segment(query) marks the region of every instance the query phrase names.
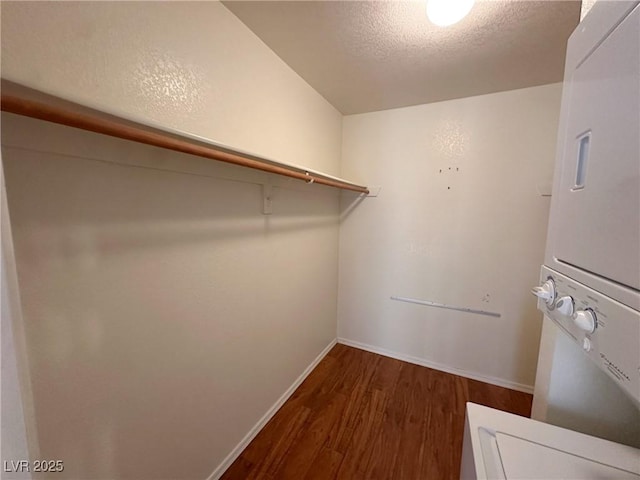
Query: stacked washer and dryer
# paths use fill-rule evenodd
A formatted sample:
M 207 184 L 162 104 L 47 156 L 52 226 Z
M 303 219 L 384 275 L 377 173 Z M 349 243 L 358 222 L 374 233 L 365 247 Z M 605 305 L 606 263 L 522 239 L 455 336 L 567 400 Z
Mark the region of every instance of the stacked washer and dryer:
M 544 317 L 531 420 L 468 403 L 461 478 L 613 479 L 640 478 L 640 304 L 640 1 L 598 1 L 570 38 L 568 43 L 547 247 L 539 285 L 533 289 Z

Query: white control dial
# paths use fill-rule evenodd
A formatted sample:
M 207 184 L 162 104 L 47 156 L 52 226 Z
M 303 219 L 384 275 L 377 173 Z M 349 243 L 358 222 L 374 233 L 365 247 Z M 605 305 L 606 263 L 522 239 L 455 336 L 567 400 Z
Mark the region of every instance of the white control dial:
M 556 311 L 565 316 L 570 317 L 574 314 L 574 302 L 572 296 L 562 296 L 556 303 Z
M 573 320 L 576 325 L 582 330 L 588 333 L 592 333 L 595 332 L 597 325 L 597 319 L 595 314 L 592 309 L 577 310 L 573 316 Z
M 556 295 L 555 282 L 550 278 L 540 286 L 534 287 L 531 292 L 537 297 L 545 301 L 545 302 L 549 307 L 553 306 L 555 299 Z

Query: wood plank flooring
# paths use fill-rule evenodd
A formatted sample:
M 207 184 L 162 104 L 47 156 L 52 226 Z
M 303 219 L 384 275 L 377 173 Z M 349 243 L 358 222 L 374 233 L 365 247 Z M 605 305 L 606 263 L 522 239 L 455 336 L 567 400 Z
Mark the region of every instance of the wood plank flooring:
M 445 373 L 338 344 L 328 354 L 224 474 L 222 480 L 351 479 L 458 479 L 459 473 L 466 403 L 470 401 L 526 416 L 530 415 L 532 396 L 526 394 Z

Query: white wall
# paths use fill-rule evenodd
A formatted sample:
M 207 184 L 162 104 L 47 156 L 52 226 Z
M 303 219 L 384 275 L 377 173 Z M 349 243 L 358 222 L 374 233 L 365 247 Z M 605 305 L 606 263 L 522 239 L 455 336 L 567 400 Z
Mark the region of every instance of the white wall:
M 534 381 L 541 321 L 529 289 L 537 283 L 545 245 L 549 199 L 539 193 L 550 193 L 562 85 L 556 84 L 425 105 L 345 117 L 343 123 L 342 175 L 358 178 L 366 175 L 369 184 L 383 187 L 378 198 L 370 198 L 343 217 L 340 232 L 340 269 L 338 312 L 338 336 L 345 341 L 488 381 L 530 391 Z M 434 308 L 389 300 L 393 295 L 500 313 L 500 318 Z
M 2 115 L 3 156 L 41 457 L 65 461 L 65 471 L 54 478 L 206 478 L 222 461 L 336 335 L 339 194 L 335 190 L 290 180 L 15 116 Z M 276 159 L 337 173 L 340 157 L 341 115 L 297 76 L 218 2 L 160 2 L 2 3 L 2 74 L 6 78 L 73 100 L 148 119 Z M 273 216 L 262 216 L 261 181 L 274 181 Z
M 0 454 L 3 463 L 3 470 L 7 469 L 3 461 L 27 461 L 38 458 L 36 439 L 33 422 L 33 413 L 31 401 L 30 382 L 28 376 L 28 362 L 25 345 L 22 319 L 10 222 L 7 208 L 6 193 L 2 164 L 0 159 L 0 236 L 2 244 L 0 250 L 0 278 L 1 358 L 0 363 L 1 369 L 0 423 L 1 427 Z M 20 471 L 11 476 L 18 479 L 32 479 L 31 471 Z M 1 478 L 6 478 L 4 471 Z
M 2 1 L 2 77 L 38 89 L 107 111 L 132 115 L 281 161 L 299 164 L 335 174 L 339 171 L 341 115 L 285 64 L 232 14 L 218 2 L 9 2 Z

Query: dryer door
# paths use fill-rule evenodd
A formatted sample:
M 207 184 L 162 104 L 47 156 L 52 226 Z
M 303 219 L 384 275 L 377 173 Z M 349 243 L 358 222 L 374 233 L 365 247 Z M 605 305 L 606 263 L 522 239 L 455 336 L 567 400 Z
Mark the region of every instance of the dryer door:
M 640 112 L 640 43 L 637 38 L 640 24 L 640 5 L 636 7 L 585 59 L 579 61 L 570 79 L 570 96 L 559 192 L 557 223 L 551 227 L 557 230 L 553 255 L 561 262 L 640 291 Z

